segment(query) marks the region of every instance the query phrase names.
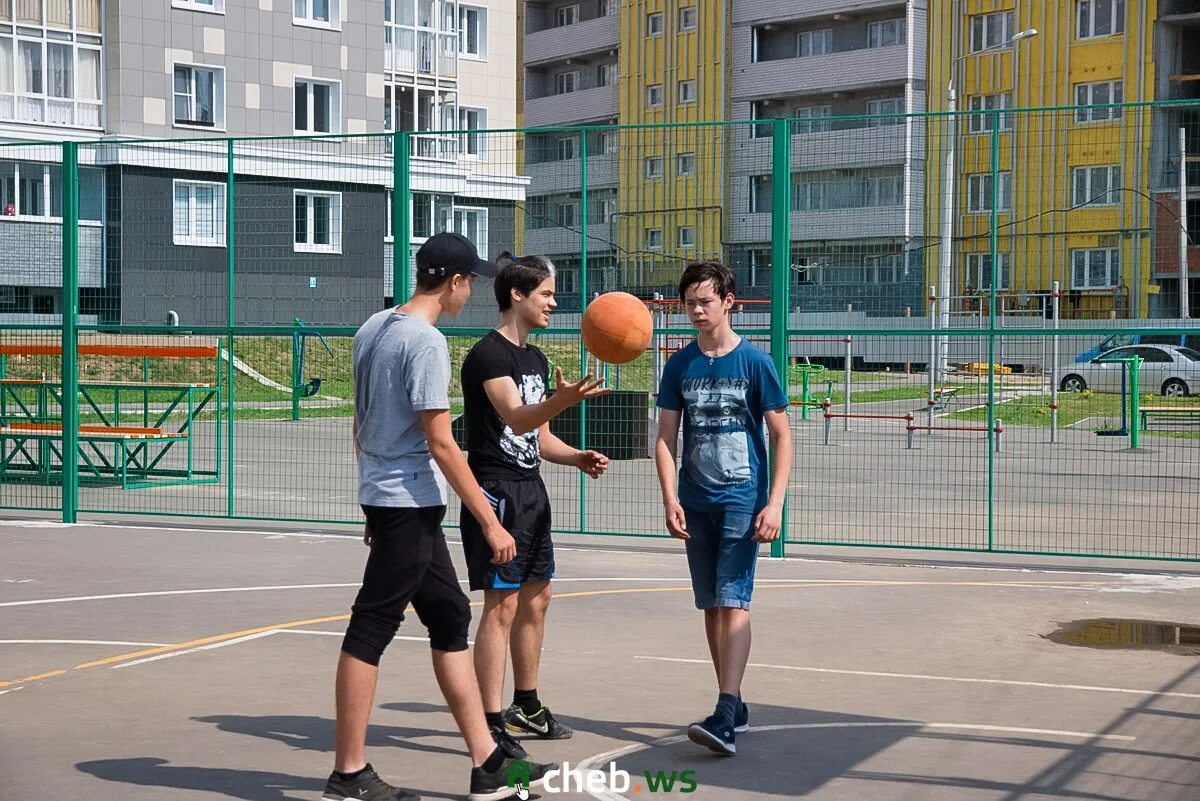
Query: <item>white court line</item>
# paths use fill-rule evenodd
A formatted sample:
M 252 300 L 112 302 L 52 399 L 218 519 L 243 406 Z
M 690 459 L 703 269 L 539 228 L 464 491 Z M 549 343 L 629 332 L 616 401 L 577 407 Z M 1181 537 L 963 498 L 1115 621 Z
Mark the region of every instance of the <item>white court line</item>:
M 797 724 L 785 724 L 754 727 L 753 732 L 768 732 L 798 730 L 891 728 L 959 730 L 1040 736 L 1053 736 L 1091 740 L 1109 740 L 1123 742 L 1131 742 L 1135 740 L 1133 736 L 1074 731 L 988 725 L 982 724 L 888 721 L 846 721 Z M 607 764 L 641 751 L 668 746 L 687 741 L 687 735 L 672 735 L 645 742 L 631 744 L 589 757 L 579 763 L 574 769 L 584 773 L 590 770 L 606 768 Z M 609 790 L 591 791 L 585 788 L 584 792 L 599 801 L 629 801 L 624 795 Z
M 362 582 L 312 584 L 274 585 L 137 592 L 0 602 L 0 608 L 32 606 L 78 602 L 153 597 L 314 589 L 357 588 Z M 1003 587 L 1070 590 L 1091 590 L 1101 586 L 1103 582 L 1089 582 L 1076 586 L 1071 586 L 1032 582 L 977 582 L 826 579 L 757 579 L 760 583 L 814 584 L 852 587 L 867 586 Z M 614 582 L 632 583 L 689 582 L 687 577 L 574 577 L 553 579 L 552 583 L 591 583 Z M 468 580 L 464 577 L 458 583 L 465 584 Z
M 317 630 L 289 629 L 280 629 L 268 633 L 273 634 L 295 634 L 306 635 L 329 636 L 343 638 L 346 633 L 340 632 Z M 391 639 L 406 641 L 428 643 L 429 641 L 428 637 L 424 637 L 407 635 L 396 635 Z M 474 641 L 468 639 L 468 645 L 474 647 Z
M 71 640 L 49 639 L 5 639 L 0 641 L 0 645 L 31 644 L 91 645 L 149 647 L 165 647 L 172 644 L 167 643 L 116 641 L 94 640 Z
M 747 667 L 773 670 L 881 678 L 903 679 L 1040 688 L 1135 695 L 1140 696 L 1155 696 L 1194 699 L 1200 699 L 1200 693 L 1187 693 L 1100 686 L 1067 684 L 1014 680 L 945 676 L 811 667 L 756 663 L 749 663 Z M 648 656 L 636 656 L 633 658 L 643 660 L 711 666 L 711 660 Z
M 1164 580 L 1196 581 L 1200 586 L 1200 576 L 1162 576 L 1144 573 L 1129 573 L 1111 569 L 1103 571 L 1079 570 L 1057 567 L 944 564 L 930 561 L 898 564 L 880 562 L 869 558 L 874 555 L 894 553 L 893 549 L 883 545 L 871 549 L 855 549 L 864 559 L 840 559 L 820 557 L 786 556 L 780 559 L 764 559 L 764 564 L 781 563 L 846 565 L 851 564 L 889 568 L 920 568 L 944 570 L 969 570 L 991 572 L 1049 574 L 1118 578 L 1145 581 L 1153 583 Z M 255 529 L 200 528 L 156 526 L 152 528 L 116 523 L 96 522 L 68 524 L 45 520 L 0 520 L 0 529 L 6 526 L 51 529 L 64 529 L 82 527 L 145 532 L 164 532 L 214 534 L 227 533 L 256 535 L 268 537 L 286 537 L 353 540 L 361 542 L 362 533 L 341 534 Z M 578 545 L 556 545 L 556 550 L 568 552 L 614 554 L 629 552 L 610 548 L 596 548 Z M 998 552 L 994 554 L 976 551 L 966 551 L 963 558 L 993 556 L 1008 557 L 1021 555 Z M 683 551 L 646 550 L 636 552 L 643 555 L 681 556 Z M 849 547 L 833 545 L 828 546 L 807 544 L 802 546 L 790 543 L 794 547 Z M 447 538 L 447 542 L 461 545 L 461 540 Z M 560 535 L 574 535 L 570 532 L 560 532 Z M 909 549 L 904 555 L 911 556 L 913 552 Z
M 256 633 L 238 638 L 189 649 L 161 654 L 133 661 L 113 665 L 110 669 L 115 670 L 180 656 L 207 650 L 211 650 L 241 643 L 269 636 L 277 632 L 273 630 Z

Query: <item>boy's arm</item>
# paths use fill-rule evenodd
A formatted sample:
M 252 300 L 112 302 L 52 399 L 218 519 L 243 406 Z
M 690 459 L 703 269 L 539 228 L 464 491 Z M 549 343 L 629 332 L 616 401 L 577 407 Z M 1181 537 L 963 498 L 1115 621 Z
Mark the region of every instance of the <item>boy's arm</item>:
M 556 390 L 553 395 L 536 404 L 525 405 L 514 381 L 509 375 L 485 380 L 483 386 L 489 400 L 499 416 L 519 436 L 536 430 L 566 409 L 584 400 L 607 394 L 611 389 L 602 386 L 602 379 L 594 379 L 590 373 L 577 382 L 568 384 L 563 380 L 561 368 L 556 368 Z
M 681 416 L 681 411 L 660 408 L 655 448 L 655 460 L 663 502 L 668 531 L 674 537 L 684 540 L 691 539 L 686 530 L 686 518 L 677 498 L 677 485 L 675 451 Z
M 772 542 L 779 536 L 782 522 L 782 511 L 792 465 L 792 449 L 790 423 L 785 408 L 766 411 L 764 418 L 768 430 L 774 461 L 772 472 L 770 492 L 766 506 L 756 518 L 753 539 L 758 542 Z
M 610 459 L 599 452 L 591 450 L 584 451 L 571 447 L 550 431 L 549 423 L 545 423 L 540 427 L 539 438 L 542 458 L 552 463 L 567 466 L 575 467 L 593 478 L 598 478 L 607 468 Z
M 493 551 L 492 564 L 505 564 L 516 556 L 515 542 L 509 532 L 504 529 L 475 479 L 463 454 L 453 437 L 450 412 L 446 409 L 430 409 L 419 412 L 431 454 L 453 488 L 469 511 L 481 525 L 484 537 Z

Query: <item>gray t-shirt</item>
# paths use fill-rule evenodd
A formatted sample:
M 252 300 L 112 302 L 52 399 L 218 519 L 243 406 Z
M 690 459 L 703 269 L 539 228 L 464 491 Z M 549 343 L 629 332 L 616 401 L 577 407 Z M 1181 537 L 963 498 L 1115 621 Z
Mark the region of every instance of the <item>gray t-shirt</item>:
M 426 507 L 446 505 L 445 476 L 432 458 L 420 419 L 421 410 L 449 410 L 448 387 L 451 373 L 447 340 L 438 330 L 421 318 L 387 309 L 370 317 L 355 335 L 352 348 L 359 470 L 359 503 L 387 507 Z

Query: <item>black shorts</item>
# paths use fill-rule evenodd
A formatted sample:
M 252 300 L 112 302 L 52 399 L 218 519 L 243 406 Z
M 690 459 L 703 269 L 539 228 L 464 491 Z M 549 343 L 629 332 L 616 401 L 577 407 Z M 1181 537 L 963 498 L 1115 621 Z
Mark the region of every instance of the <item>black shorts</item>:
M 431 648 L 442 651 L 466 651 L 471 613 L 467 597 L 460 587 L 441 526 L 446 507 L 402 508 L 367 506 L 363 507 L 373 537 L 364 573 L 363 583 L 354 603 L 342 650 L 370 664 L 376 664 L 395 634 L 410 603 L 429 633 Z
M 519 481 L 495 480 L 481 482 L 481 486 L 501 522 L 514 538 L 516 545 L 516 558 L 505 565 L 492 565 L 493 552 L 483 535 L 481 526 L 464 506 L 460 517 L 463 546 L 471 590 L 500 589 L 518 589 L 525 583 L 547 581 L 553 578 L 555 562 L 551 530 L 551 506 L 545 486 L 539 475 Z

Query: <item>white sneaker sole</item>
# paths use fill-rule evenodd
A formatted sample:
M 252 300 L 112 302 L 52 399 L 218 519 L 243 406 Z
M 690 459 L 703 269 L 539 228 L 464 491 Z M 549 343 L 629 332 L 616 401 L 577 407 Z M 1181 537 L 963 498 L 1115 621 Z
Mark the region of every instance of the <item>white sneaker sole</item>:
M 706 747 L 713 752 L 724 755 L 736 755 L 736 744 L 727 743 L 712 734 L 698 724 L 693 724 L 688 728 L 687 735 L 692 742 Z
M 468 801 L 498 801 L 516 796 L 518 791 L 515 787 L 504 787 L 492 792 L 484 793 L 472 793 L 467 796 Z
M 740 726 L 735 726 L 734 731 L 736 733 L 744 733 L 750 731 L 750 726 L 748 723 Z

